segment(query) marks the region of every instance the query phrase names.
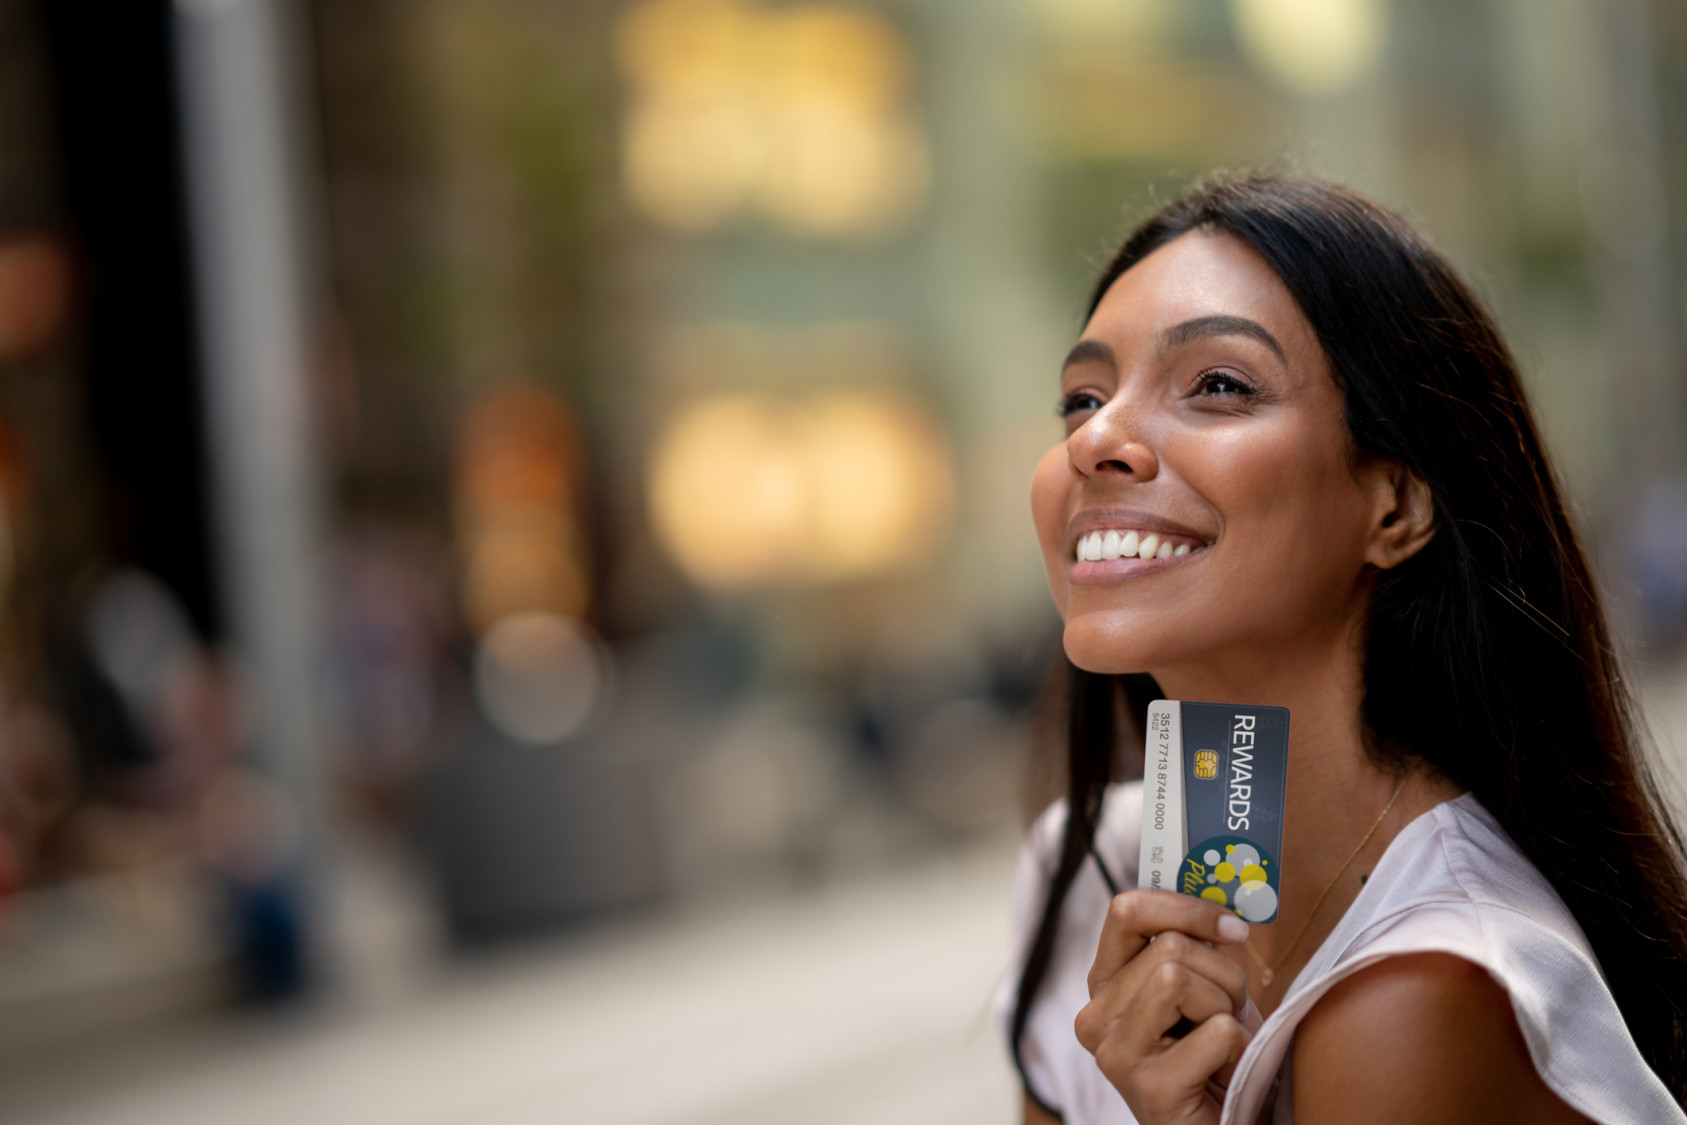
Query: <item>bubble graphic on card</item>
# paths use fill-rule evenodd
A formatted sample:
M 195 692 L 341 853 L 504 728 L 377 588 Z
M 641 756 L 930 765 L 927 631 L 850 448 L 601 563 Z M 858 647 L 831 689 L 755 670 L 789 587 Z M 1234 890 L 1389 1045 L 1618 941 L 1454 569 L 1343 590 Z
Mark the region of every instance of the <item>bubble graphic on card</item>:
M 1289 713 L 1284 707 L 1161 701 L 1150 704 L 1146 735 L 1139 888 L 1171 890 L 1215 901 L 1251 923 L 1268 923 L 1276 920 L 1281 884 L 1280 862 L 1285 798 Z

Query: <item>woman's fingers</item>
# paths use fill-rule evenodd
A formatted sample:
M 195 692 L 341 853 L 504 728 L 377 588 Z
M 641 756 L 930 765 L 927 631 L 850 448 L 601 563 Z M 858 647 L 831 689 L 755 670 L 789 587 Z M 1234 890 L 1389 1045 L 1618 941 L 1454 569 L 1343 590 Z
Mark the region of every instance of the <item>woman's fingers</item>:
M 1203 1019 L 1183 1039 L 1145 1038 L 1141 1029 L 1130 1017 L 1116 1022 L 1094 1052 L 1099 1069 L 1120 1092 L 1139 1121 L 1216 1121 L 1225 1089 L 1251 1037 L 1234 1016 L 1222 1010 Z M 1181 993 L 1182 1007 L 1201 1010 L 1200 996 Z
M 1222 1102 L 1224 1089 L 1251 1037 L 1233 1017 L 1221 1014 L 1207 1020 L 1182 1039 L 1138 1063 L 1129 1088 L 1119 1087 L 1134 1115 L 1143 1121 L 1173 1120 L 1188 1121 L 1216 1120 Z M 1107 1073 L 1107 1065 L 1098 1054 L 1103 1073 Z
M 1230 995 L 1217 984 L 1180 963 L 1168 962 L 1155 970 L 1125 1008 L 1118 1022 L 1130 1036 L 1136 1040 L 1143 1054 L 1166 1048 L 1177 1040 L 1169 1039 L 1165 1034 L 1183 1018 L 1198 1025 L 1220 1015 L 1234 1017 L 1237 1008 Z
M 1238 1006 L 1228 991 L 1181 961 L 1169 960 L 1131 972 L 1130 987 L 1111 987 L 1090 1001 L 1075 1018 L 1074 1031 L 1080 1043 L 1094 1055 L 1108 1039 L 1117 1037 L 1116 1029 L 1123 1029 L 1126 1040 L 1138 1056 L 1145 1056 L 1166 1046 L 1166 1033 L 1184 1018 L 1195 1024 L 1220 1014 L 1235 1016 Z
M 1094 1055 L 1101 1070 L 1126 1099 L 1141 1120 L 1215 1121 L 1217 1102 L 1208 1084 L 1213 1082 L 1219 1098 L 1249 1036 L 1237 1018 L 1249 1005 L 1246 970 L 1215 947 L 1246 940 L 1247 924 L 1215 903 L 1163 891 L 1134 891 L 1116 896 L 1110 905 L 1088 981 L 1091 998 L 1073 1025 L 1080 1043 Z M 1193 1028 L 1180 1040 L 1167 1034 L 1184 1020 Z
M 1084 1017 L 1094 1025 L 1107 1025 L 1119 1016 L 1136 995 L 1143 982 L 1150 980 L 1155 972 L 1166 964 L 1179 964 L 1221 988 L 1230 1000 L 1232 1013 L 1240 1015 L 1248 1005 L 1248 978 L 1246 970 L 1208 943 L 1172 930 L 1156 936 L 1152 942 L 1116 974 L 1094 991 Z
M 1231 1001 L 1234 1012 L 1239 1014 L 1249 1002 L 1247 970 L 1210 944 L 1190 937 L 1180 932 L 1173 931 L 1158 935 L 1138 959 L 1148 965 L 1178 962 L 1223 989 Z
M 1246 940 L 1248 925 L 1234 914 L 1212 902 L 1187 895 L 1155 890 L 1135 890 L 1118 895 L 1111 902 L 1088 980 L 1091 996 L 1143 950 L 1154 936 L 1169 931 L 1176 931 L 1205 942 L 1233 944 Z
M 1165 1053 L 1178 1052 L 1172 1060 L 1173 1064 L 1194 1074 L 1203 1074 L 1222 1088 L 1227 1087 L 1252 1036 L 1239 1021 L 1228 1015 L 1220 1015 L 1207 1020 Z

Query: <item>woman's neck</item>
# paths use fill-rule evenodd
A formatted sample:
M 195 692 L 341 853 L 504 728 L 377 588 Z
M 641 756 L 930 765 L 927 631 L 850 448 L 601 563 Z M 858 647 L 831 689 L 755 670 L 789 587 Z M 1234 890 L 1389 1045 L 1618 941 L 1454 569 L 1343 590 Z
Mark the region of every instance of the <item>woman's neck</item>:
M 1168 698 L 1191 701 L 1277 705 L 1291 712 L 1279 921 L 1253 928 L 1252 945 L 1266 964 L 1278 966 L 1271 989 L 1260 989 L 1258 971 L 1251 973 L 1257 1003 L 1266 1011 L 1273 1009 L 1296 973 L 1333 928 L 1394 836 L 1417 815 L 1458 793 L 1457 787 L 1424 768 L 1413 767 L 1403 773 L 1380 766 L 1366 750 L 1362 717 L 1363 693 L 1362 651 L 1356 627 L 1325 643 L 1293 649 L 1277 646 L 1266 656 L 1251 652 L 1226 660 L 1208 660 L 1200 666 L 1156 670 L 1153 675 Z M 1328 887 L 1330 891 L 1298 942 L 1293 940 Z M 1355 850 L 1374 826 L 1376 830 L 1356 855 Z M 1398 787 L 1400 799 L 1388 805 Z
M 1337 864 L 1375 818 L 1392 791 L 1394 778 L 1375 764 L 1365 749 L 1362 720 L 1363 688 L 1361 653 L 1352 627 L 1333 636 L 1295 646 L 1260 646 L 1188 666 L 1154 670 L 1155 678 L 1169 698 L 1190 701 L 1283 706 L 1290 712 L 1287 808 L 1285 812 L 1284 871 L 1302 873 L 1297 882 L 1314 880 L 1321 858 L 1332 846 L 1343 853 L 1334 860 Z

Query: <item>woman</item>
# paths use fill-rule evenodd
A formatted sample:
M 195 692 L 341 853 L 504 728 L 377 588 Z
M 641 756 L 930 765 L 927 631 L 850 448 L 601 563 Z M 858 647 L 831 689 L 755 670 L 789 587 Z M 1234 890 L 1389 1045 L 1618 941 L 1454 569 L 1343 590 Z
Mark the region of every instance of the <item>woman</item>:
M 1687 1089 L 1687 897 L 1679 841 L 1643 762 L 1592 575 L 1536 432 L 1512 358 L 1487 313 L 1443 257 L 1399 217 L 1343 187 L 1291 176 L 1247 176 L 1202 185 L 1143 224 L 1105 271 L 1060 383 L 1066 438 L 1037 467 L 1033 511 L 1070 661 L 1069 794 L 1033 826 L 1020 866 L 1021 963 L 997 1002 L 1025 1087 L 1026 1122 L 1459 1122 L 1686 1121 L 1676 1102 Z M 1211 902 L 1135 887 L 1140 784 L 1112 785 L 1120 743 L 1138 745 L 1144 705 L 1154 697 L 1287 706 L 1292 714 L 1279 921 L 1252 928 Z

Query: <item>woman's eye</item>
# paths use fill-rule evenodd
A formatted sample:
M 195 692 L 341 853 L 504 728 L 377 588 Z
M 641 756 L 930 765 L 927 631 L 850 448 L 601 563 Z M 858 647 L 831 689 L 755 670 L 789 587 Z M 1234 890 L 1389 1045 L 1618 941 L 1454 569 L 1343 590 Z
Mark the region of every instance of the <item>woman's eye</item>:
M 1256 393 L 1251 386 L 1238 377 L 1222 371 L 1206 372 L 1199 378 L 1194 393 L 1197 396 L 1251 397 Z
M 1057 415 L 1063 418 L 1069 418 L 1073 415 L 1098 409 L 1103 404 L 1099 397 L 1089 392 L 1079 391 L 1062 396 L 1057 407 Z

